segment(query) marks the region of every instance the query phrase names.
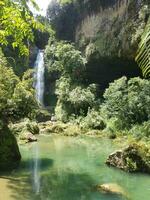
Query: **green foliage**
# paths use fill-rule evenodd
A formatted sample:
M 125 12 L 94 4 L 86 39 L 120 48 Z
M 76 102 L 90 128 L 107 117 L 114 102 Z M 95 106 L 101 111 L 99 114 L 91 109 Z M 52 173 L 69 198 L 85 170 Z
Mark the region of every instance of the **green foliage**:
M 52 71 L 60 72 L 62 75 L 67 74 L 73 78 L 77 78 L 77 76 L 79 80 L 82 76 L 82 72 L 84 71 L 85 67 L 86 59 L 81 56 L 81 52 L 75 49 L 75 47 L 71 44 L 63 42 L 53 42 L 52 44 L 51 40 L 45 51 L 45 59 L 46 67 L 48 67 L 49 71 L 54 72 Z
M 150 61 L 149 57 L 150 51 L 150 17 L 149 20 L 145 29 L 141 37 L 141 39 L 138 49 L 137 54 L 135 59 L 137 62 L 143 73 L 143 75 L 145 78 L 149 78 L 150 76 Z
M 61 76 L 60 79 L 59 78 L 56 82 L 56 88 L 55 93 L 60 101 L 66 101 L 68 100 L 71 87 L 71 79 L 69 77 Z
M 31 78 L 31 74 L 28 70 L 24 75 L 22 79 L 16 86 L 14 90 L 14 92 L 12 98 L 12 99 L 15 104 L 14 111 L 13 115 L 14 113 L 15 118 L 21 118 L 26 117 L 33 118 L 35 115 L 35 109 L 38 107 L 37 104 L 35 97 L 35 93 L 33 87 L 32 88 L 33 82 Z
M 129 134 L 133 135 L 134 136 L 138 139 L 141 139 L 145 137 L 150 137 L 150 121 L 145 122 L 143 124 L 139 125 L 137 125 L 133 126 L 131 130 L 129 130 Z
M 62 102 L 58 100 L 55 108 L 55 113 L 57 120 L 59 120 L 65 123 L 68 122 L 69 118 L 69 117 L 71 114 L 69 107 L 69 105 L 68 105 L 64 102 Z
M 30 12 L 26 3 L 24 0 L 20 1 L 4 0 L 0 0 L 0 8 L 1 6 L 0 13 L 0 42 L 2 46 L 6 46 L 10 43 L 14 49 L 17 48 L 19 49 L 21 55 L 28 55 L 28 49 L 27 45 L 28 41 L 33 41 L 34 37 L 32 29 L 35 28 L 37 29 L 42 28 L 41 24 L 40 24 L 34 20 L 33 16 L 31 16 Z M 33 3 L 35 2 L 32 0 L 32 4 Z
M 21 80 L 15 75 L 12 69 L 13 68 L 8 67 L 4 57 L 3 56 L 1 52 L 0 54 L 0 111 L 1 115 L 0 116 L 0 120 L 1 120 L 6 123 L 11 120 L 15 120 L 24 117 L 32 117 L 34 110 L 37 106 L 37 104 L 34 96 L 34 91 L 32 87 L 31 73 L 27 72 L 26 72 Z
M 71 92 L 70 90 L 68 101 L 73 105 L 75 109 L 83 108 L 92 107 L 94 103 L 95 99 L 95 95 L 96 87 L 93 83 L 91 86 L 90 84 L 87 88 L 83 88 L 80 86 L 75 87 Z
M 112 119 L 110 120 L 115 119 L 114 121 L 117 128 L 117 129 L 121 129 L 130 128 L 135 124 L 140 124 L 150 119 L 150 84 L 149 80 L 146 80 L 138 78 L 133 78 L 128 81 L 126 77 L 122 77 L 122 78 L 117 80 L 110 84 L 109 88 L 105 90 L 104 97 L 104 102 L 101 108 L 101 113 L 105 116 L 107 120 Z
M 53 29 L 56 31 L 56 38 L 60 39 L 61 40 L 75 41 L 75 31 L 77 23 L 79 19 L 78 11 L 78 7 L 76 4 L 72 3 L 72 0 L 66 0 L 60 1 L 52 0 L 49 5 L 47 9 L 47 17 L 51 24 Z
M 81 123 L 80 121 L 80 126 L 85 129 L 94 129 L 103 130 L 105 128 L 105 124 L 103 119 L 100 114 L 100 111 L 98 110 L 93 109 L 89 109 L 86 117 L 82 118 Z
M 95 103 L 95 99 L 96 99 L 95 95 L 96 91 L 96 86 L 93 84 L 86 87 L 79 86 L 71 81 L 71 79 L 63 76 L 56 82 L 56 93 L 58 100 L 55 111 L 56 115 L 56 116 L 58 119 L 63 121 L 66 122 L 73 113 L 75 116 L 79 116 L 80 115 L 84 116 L 87 114 L 88 110 L 88 108 L 92 107 Z
M 10 110 L 9 106 L 10 107 L 12 103 L 11 100 L 14 90 L 15 86 L 19 81 L 18 77 L 15 75 L 12 69 L 7 67 L 6 65 L 7 65 L 5 58 L 3 56 L 2 52 L 0 52 L 0 111 L 1 115 L 0 118 L 4 120 L 6 120 L 5 117 L 6 119 L 8 114 L 9 115 Z
M 34 29 L 34 37 L 35 45 L 40 49 L 45 49 L 46 44 L 47 46 L 48 40 L 49 38 L 54 36 L 55 32 L 52 29 L 50 23 L 49 23 L 47 18 L 43 16 L 39 15 L 37 17 L 36 15 L 36 20 L 43 25 L 43 29 L 42 30 L 40 29 Z
M 67 3 L 72 3 L 74 1 L 72 0 L 59 0 L 59 3 L 62 5 L 69 4 Z
M 150 170 L 150 154 L 149 149 L 147 145 L 143 143 L 132 143 L 128 146 L 130 147 L 125 148 L 122 156 L 124 160 L 126 166 L 125 167 L 127 171 L 132 172 L 149 172 Z

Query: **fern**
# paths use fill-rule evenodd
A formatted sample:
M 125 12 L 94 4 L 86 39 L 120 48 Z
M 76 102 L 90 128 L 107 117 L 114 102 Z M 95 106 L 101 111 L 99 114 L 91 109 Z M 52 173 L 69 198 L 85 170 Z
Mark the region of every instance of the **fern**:
M 141 42 L 140 42 L 136 57 L 135 59 L 142 71 L 144 78 L 150 78 L 150 17 L 149 20 L 143 33 L 141 37 Z

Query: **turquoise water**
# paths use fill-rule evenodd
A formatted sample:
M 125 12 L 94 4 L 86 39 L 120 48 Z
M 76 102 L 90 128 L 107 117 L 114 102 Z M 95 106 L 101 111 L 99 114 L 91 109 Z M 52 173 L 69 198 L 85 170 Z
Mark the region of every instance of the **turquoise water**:
M 9 181 L 5 183 L 5 192 L 10 196 L 3 200 L 119 200 L 128 199 L 118 196 L 110 195 L 95 191 L 94 186 L 98 184 L 111 183 L 116 183 L 124 189 L 130 198 L 130 200 L 150 200 L 150 176 L 139 174 L 129 174 L 117 169 L 107 167 L 104 163 L 107 157 L 115 148 L 111 143 L 111 141 L 104 139 L 85 137 L 75 137 L 77 138 L 58 136 L 40 136 L 37 143 L 27 144 L 20 147 L 22 155 L 22 162 L 18 170 L 13 171 L 11 174 L 4 176 Z M 0 187 L 3 182 L 1 180 Z

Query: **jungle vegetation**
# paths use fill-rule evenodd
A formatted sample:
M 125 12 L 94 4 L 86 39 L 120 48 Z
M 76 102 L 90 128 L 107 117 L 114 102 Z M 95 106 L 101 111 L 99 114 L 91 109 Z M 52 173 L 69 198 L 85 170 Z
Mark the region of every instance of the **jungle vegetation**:
M 94 69 L 91 60 L 96 58 L 102 64 L 104 59 L 111 62 L 114 58 L 116 66 L 121 63 L 116 63 L 116 59 L 107 52 L 105 46 L 97 36 L 101 34 L 98 32 L 94 39 L 81 37 L 79 42 L 76 39 L 76 28 L 79 22 L 88 13 L 98 12 L 92 1 L 86 1 L 86 10 L 81 15 L 81 11 L 85 4 L 80 0 L 72 0 L 52 1 L 48 8 L 46 17 L 39 16 L 35 17 L 28 7 L 27 1 L 21 0 L 0 0 L 0 97 L 0 133 L 5 133 L 5 129 L 11 123 L 15 123 L 22 119 L 27 118 L 35 120 L 40 107 L 35 98 L 35 91 L 33 87 L 33 66 L 29 66 L 30 57 L 32 53 L 32 48 L 37 47 L 45 50 L 44 60 L 45 60 L 45 79 L 46 88 L 49 88 L 49 84 L 53 82 L 55 86 L 54 94 L 56 99 L 55 106 L 53 110 L 57 120 L 66 123 L 70 123 L 73 125 L 77 125 L 86 132 L 91 129 L 98 130 L 109 136 L 129 135 L 139 140 L 149 140 L 150 134 L 150 60 L 149 56 L 150 50 L 150 20 L 149 3 L 145 1 L 144 13 L 139 20 L 143 20 L 143 26 L 139 27 L 135 26 L 136 34 L 134 38 L 129 37 L 130 41 L 136 39 L 136 44 L 134 47 L 135 52 L 127 55 L 122 53 L 121 42 L 117 43 L 119 50 L 117 54 L 118 58 L 123 57 L 123 61 L 131 57 L 137 62 L 136 66 L 141 68 L 142 74 L 140 77 L 132 77 L 120 76 L 115 80 L 111 81 L 103 93 L 100 90 L 100 86 L 96 80 L 89 83 L 87 67 L 90 62 L 90 67 Z M 35 8 L 39 9 L 34 0 L 29 0 Z M 117 35 L 117 29 L 112 34 Z M 106 7 L 105 3 L 103 3 L 102 7 Z M 131 27 L 130 21 L 127 27 Z M 126 29 L 123 34 L 128 33 Z M 113 18 L 115 23 L 117 18 Z M 101 39 L 106 41 L 105 37 Z M 48 97 L 51 94 L 47 92 Z M 91 20 L 89 16 L 88 22 Z M 114 50 L 114 46 L 110 46 Z M 101 47 L 103 51 L 100 51 Z

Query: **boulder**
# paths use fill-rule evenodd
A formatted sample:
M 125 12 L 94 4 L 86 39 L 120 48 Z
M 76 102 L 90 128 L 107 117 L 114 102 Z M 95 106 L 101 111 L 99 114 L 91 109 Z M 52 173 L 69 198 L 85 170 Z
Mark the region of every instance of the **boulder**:
M 37 141 L 37 138 L 35 137 L 36 136 L 29 132 L 25 132 L 21 134 L 19 138 L 21 140 L 25 140 L 27 142 L 33 142 Z
M 34 135 L 39 134 L 40 130 L 38 124 L 35 122 L 28 122 L 30 123 L 26 123 L 26 129 L 31 133 Z
M 50 121 L 51 120 L 51 116 L 50 112 L 45 109 L 39 109 L 38 111 L 37 109 L 36 118 L 37 122 L 40 122 L 38 123 L 43 122 Z
M 28 119 L 24 119 L 24 120 L 18 123 L 12 124 L 11 123 L 10 128 L 15 135 L 19 135 L 23 133 L 24 132 L 29 132 L 33 134 L 33 135 L 38 134 L 39 134 L 40 130 L 38 125 L 37 122 L 33 121 L 31 121 Z
M 16 139 L 9 129 L 8 127 L 2 127 L 4 128 L 0 129 L 0 170 L 10 170 L 17 167 L 21 159 L 21 154 L 20 154 Z
M 96 190 L 102 192 L 110 194 L 109 193 L 111 194 L 120 195 L 121 195 L 125 197 L 127 197 L 127 194 L 122 187 L 115 183 L 104 183 L 106 184 L 98 185 L 96 186 Z
M 40 131 L 40 133 L 47 134 L 55 133 L 57 134 L 61 134 L 65 131 L 68 126 L 69 125 L 60 122 L 56 122 L 48 121 L 47 122 L 39 123 Z
M 106 164 L 110 166 L 116 167 L 125 171 L 132 172 L 141 172 L 150 173 L 150 152 L 149 148 L 146 145 L 142 144 L 138 144 L 135 143 L 131 144 L 122 150 L 115 151 L 114 153 L 110 154 L 107 160 L 106 159 Z
M 37 139 L 33 134 L 29 133 L 28 135 L 27 133 L 27 138 L 28 142 L 33 142 L 37 141 Z

